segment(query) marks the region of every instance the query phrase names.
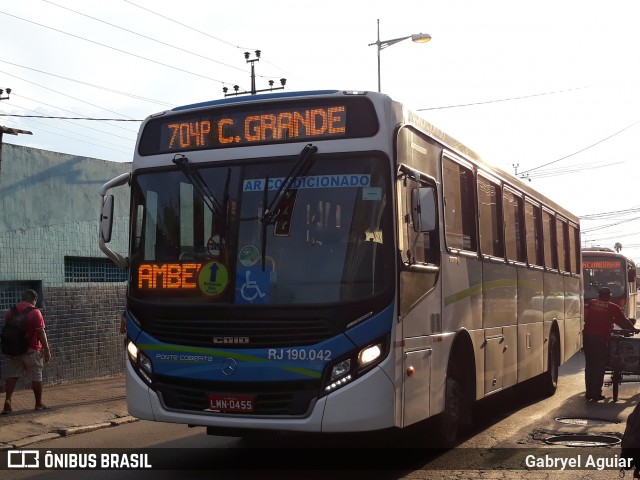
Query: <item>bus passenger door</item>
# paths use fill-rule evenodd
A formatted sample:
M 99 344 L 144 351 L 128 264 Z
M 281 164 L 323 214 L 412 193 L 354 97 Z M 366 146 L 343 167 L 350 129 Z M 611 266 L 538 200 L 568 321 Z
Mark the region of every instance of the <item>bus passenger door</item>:
M 440 289 L 438 281 L 440 256 L 439 249 L 437 207 L 437 191 L 435 181 L 427 176 L 401 164 L 398 179 L 399 256 L 401 260 L 399 278 L 399 313 L 401 324 L 398 330 L 404 346 L 402 356 L 402 384 L 403 426 L 410 425 L 431 416 L 430 396 L 432 387 L 432 371 L 434 348 L 432 342 L 432 334 L 443 332 L 440 313 Z

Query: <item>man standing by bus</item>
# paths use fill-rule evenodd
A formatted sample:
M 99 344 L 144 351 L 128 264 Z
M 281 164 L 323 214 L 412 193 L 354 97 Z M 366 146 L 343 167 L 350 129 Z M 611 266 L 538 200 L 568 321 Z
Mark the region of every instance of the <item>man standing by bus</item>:
M 586 400 L 595 402 L 606 399 L 602 394 L 602 389 L 609 352 L 609 340 L 614 323 L 626 330 L 640 331 L 634 328 L 633 324 L 624 314 L 619 306 L 611 302 L 611 290 L 605 287 L 600 289 L 598 298 L 590 300 L 587 306 L 583 336 L 583 345 L 585 357 L 585 372 Z
M 42 402 L 43 383 L 42 376 L 44 364 L 49 362 L 51 358 L 51 352 L 45 330 L 45 325 L 43 317 L 39 309 L 35 308 L 37 303 L 38 295 L 34 290 L 28 289 L 23 293 L 21 302 L 16 305 L 16 312 L 21 315 L 26 309 L 30 309 L 24 318 L 29 345 L 29 349 L 26 353 L 9 357 L 9 373 L 5 383 L 5 400 L 2 414 L 12 413 L 11 399 L 18 380 L 23 374 L 31 379 L 35 400 L 35 410 L 40 410 L 48 408 Z M 11 317 L 11 309 L 5 314 L 5 322 Z

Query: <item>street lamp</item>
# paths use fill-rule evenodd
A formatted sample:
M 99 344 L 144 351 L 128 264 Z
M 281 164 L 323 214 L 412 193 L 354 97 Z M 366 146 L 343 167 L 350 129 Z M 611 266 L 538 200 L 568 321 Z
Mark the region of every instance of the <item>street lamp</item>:
M 381 41 L 380 39 L 379 26 L 380 22 L 378 18 L 377 23 L 377 41 L 368 45 L 370 46 L 377 45 L 378 76 L 378 92 L 381 92 L 381 79 L 380 66 L 380 51 L 390 46 L 406 39 L 411 38 L 413 42 L 418 43 L 425 43 L 430 41 L 432 37 L 428 34 L 419 33 L 393 39 Z

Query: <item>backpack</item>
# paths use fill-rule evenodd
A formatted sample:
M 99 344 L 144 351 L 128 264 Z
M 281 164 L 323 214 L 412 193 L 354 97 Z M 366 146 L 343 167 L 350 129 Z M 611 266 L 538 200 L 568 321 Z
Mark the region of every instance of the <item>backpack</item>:
M 20 315 L 16 306 L 11 308 L 11 316 L 7 319 L 0 335 L 0 345 L 2 352 L 10 356 L 22 355 L 28 351 L 30 342 L 30 338 L 28 337 L 25 322 L 24 320 L 28 314 L 35 307 L 26 307 Z

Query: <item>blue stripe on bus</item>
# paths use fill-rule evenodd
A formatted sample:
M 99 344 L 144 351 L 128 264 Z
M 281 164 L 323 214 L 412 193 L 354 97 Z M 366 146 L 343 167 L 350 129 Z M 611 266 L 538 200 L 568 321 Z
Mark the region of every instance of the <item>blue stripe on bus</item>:
M 304 346 L 245 349 L 225 349 L 209 347 L 197 347 L 169 344 L 160 342 L 143 331 L 132 321 L 128 318 L 127 327 L 129 336 L 152 362 L 154 373 L 170 376 L 213 381 L 243 382 L 268 381 L 307 380 L 321 378 L 327 364 L 348 354 L 353 351 L 390 332 L 394 308 L 391 305 L 384 310 L 350 329 L 345 333 L 317 344 Z M 224 365 L 230 363 L 234 364 L 236 369 L 233 375 L 226 375 L 222 372 Z
M 283 347 L 252 349 L 226 349 L 184 346 L 161 343 L 142 331 L 137 341 L 137 346 L 152 362 L 154 373 L 165 375 L 204 380 L 238 382 L 319 379 L 328 363 L 352 351 L 356 346 L 344 335 L 340 335 L 321 343 L 310 346 L 296 347 Z M 231 364 L 236 368 L 232 375 L 224 375 L 223 366 Z

